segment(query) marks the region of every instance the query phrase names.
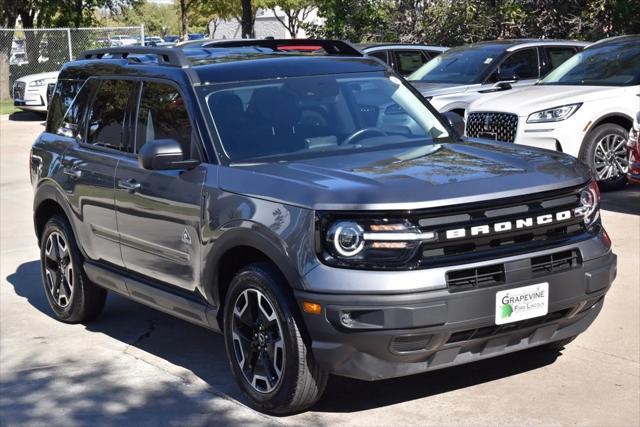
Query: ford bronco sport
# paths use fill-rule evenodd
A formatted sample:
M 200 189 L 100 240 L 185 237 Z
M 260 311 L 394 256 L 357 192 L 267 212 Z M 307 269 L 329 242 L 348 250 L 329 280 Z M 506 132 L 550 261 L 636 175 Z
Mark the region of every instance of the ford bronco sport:
M 41 250 L 42 275 L 46 296 L 57 319 L 70 323 L 90 321 L 101 312 L 108 290 L 223 334 L 231 371 L 251 405 L 268 413 L 289 413 L 306 409 L 320 398 L 330 374 L 369 380 L 397 377 L 461 364 L 542 345 L 561 346 L 585 330 L 597 316 L 616 273 L 616 258 L 599 216 L 599 192 L 585 164 L 561 153 L 461 137 L 410 85 L 378 60 L 366 58 L 345 42 L 321 40 L 223 41 L 209 48 L 193 50 L 129 47 L 90 50 L 63 67 L 53 96 L 47 126 L 31 148 L 30 173 L 35 190 L 34 223 Z M 311 54 L 290 51 L 293 43 L 317 43 L 322 49 Z M 288 52 L 277 50 L 285 42 Z

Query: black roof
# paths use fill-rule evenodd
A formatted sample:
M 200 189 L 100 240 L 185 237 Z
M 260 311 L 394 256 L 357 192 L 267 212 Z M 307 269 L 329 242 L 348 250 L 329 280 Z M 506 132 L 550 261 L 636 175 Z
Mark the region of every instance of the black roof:
M 633 35 L 628 35 L 612 37 L 600 40 L 590 45 L 588 48 L 592 48 L 602 46 L 604 45 L 609 46 L 616 45 L 620 46 L 630 44 L 640 43 L 640 34 L 631 34 Z
M 342 42 L 328 41 L 326 51 L 335 53 L 324 54 L 296 52 L 283 52 L 270 49 L 271 45 L 279 40 L 216 42 L 212 48 L 181 49 L 154 47 L 134 47 L 108 48 L 82 52 L 76 61 L 65 64 L 59 77 L 61 79 L 85 79 L 91 76 L 110 75 L 121 75 L 171 78 L 177 80 L 186 76 L 192 85 L 210 84 L 221 82 L 242 81 L 311 75 L 355 73 L 377 71 L 383 71 L 387 68 L 377 60 L 365 57 L 353 47 Z M 321 40 L 286 40 L 286 46 L 305 45 L 326 42 Z

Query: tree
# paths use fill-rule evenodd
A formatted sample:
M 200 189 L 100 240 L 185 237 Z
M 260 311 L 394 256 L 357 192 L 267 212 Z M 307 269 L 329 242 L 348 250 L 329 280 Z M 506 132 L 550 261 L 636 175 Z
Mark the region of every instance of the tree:
M 253 38 L 255 35 L 254 31 L 255 15 L 254 11 L 252 8 L 252 0 L 241 0 L 242 9 L 241 22 L 242 38 Z
M 175 34 L 179 32 L 180 28 L 180 20 L 174 5 L 168 5 L 146 2 L 124 9 L 115 14 L 112 22 L 119 25 L 138 25 L 143 22 L 145 28 L 145 32 L 151 34 L 158 34 L 163 37 L 168 34 Z M 111 21 L 106 24 L 112 24 Z
M 265 2 L 265 6 L 272 10 L 276 19 L 286 28 L 292 38 L 297 37 L 302 25 L 306 20 L 315 7 L 315 2 L 312 0 L 269 0 Z M 277 8 L 281 8 L 280 9 L 287 19 L 283 19 L 277 12 Z
M 9 62 L 14 33 L 11 31 L 0 31 L 0 101 L 2 101 L 10 99 L 10 79 L 9 81 L 10 67 Z M 15 0 L 0 0 L 0 27 L 5 29 L 14 27 L 18 16 L 17 7 L 19 1 Z
M 324 24 L 302 24 L 306 31 L 314 37 L 327 38 L 336 38 L 349 40 L 355 42 L 373 40 L 382 40 L 390 38 L 389 31 L 391 20 L 391 12 L 396 5 L 397 1 L 371 0 L 316 0 L 315 3 L 318 9 L 318 16 L 324 19 Z

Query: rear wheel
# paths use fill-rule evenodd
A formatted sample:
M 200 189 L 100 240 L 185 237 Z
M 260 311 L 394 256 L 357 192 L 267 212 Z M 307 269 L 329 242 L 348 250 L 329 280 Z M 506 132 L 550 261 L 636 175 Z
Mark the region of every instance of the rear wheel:
M 76 323 L 91 320 L 98 316 L 102 311 L 106 297 L 106 291 L 89 281 L 82 268 L 83 260 L 75 242 L 71 227 L 66 218 L 59 216 L 53 216 L 45 225 L 40 244 L 41 252 L 41 272 L 45 293 L 49 304 L 58 320 L 69 323 Z
M 628 132 L 622 127 L 615 124 L 608 123 L 599 126 L 592 130 L 586 135 L 584 144 L 579 157 L 589 165 L 597 179 L 600 187 L 603 191 L 614 190 L 622 188 L 627 183 L 628 161 L 628 150 L 626 144 L 628 137 Z
M 328 374 L 316 364 L 310 350 L 302 337 L 300 320 L 295 314 L 295 302 L 285 290 L 286 284 L 274 267 L 264 263 L 257 263 L 244 268 L 233 279 L 226 296 L 224 314 L 224 332 L 227 355 L 234 376 L 243 393 L 254 407 L 268 413 L 283 414 L 301 411 L 313 405 L 320 397 L 326 385 Z

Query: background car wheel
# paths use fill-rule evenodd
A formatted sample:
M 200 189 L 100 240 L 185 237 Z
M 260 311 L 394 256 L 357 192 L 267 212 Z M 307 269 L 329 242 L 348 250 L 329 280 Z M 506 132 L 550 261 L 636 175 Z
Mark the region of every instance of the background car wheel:
M 607 123 L 599 126 L 589 132 L 586 137 L 579 157 L 588 164 L 596 177 L 600 187 L 604 191 L 615 190 L 624 187 L 627 181 L 628 161 L 628 150 L 626 144 L 628 137 L 628 131 L 616 124 Z
M 50 306 L 59 320 L 69 323 L 76 323 L 94 319 L 101 313 L 106 299 L 106 290 L 90 282 L 84 272 L 82 257 L 77 247 L 72 230 L 67 220 L 60 216 L 54 216 L 46 224 L 41 239 L 40 247 L 41 253 L 41 272 L 45 293 Z
M 232 280 L 225 300 L 224 317 L 224 333 L 227 356 L 234 376 L 244 394 L 255 408 L 267 413 L 280 414 L 299 412 L 313 405 L 322 396 L 329 375 L 317 365 L 301 333 L 301 320 L 297 314 L 295 303 L 287 291 L 285 281 L 274 267 L 265 263 L 255 263 L 241 270 Z

